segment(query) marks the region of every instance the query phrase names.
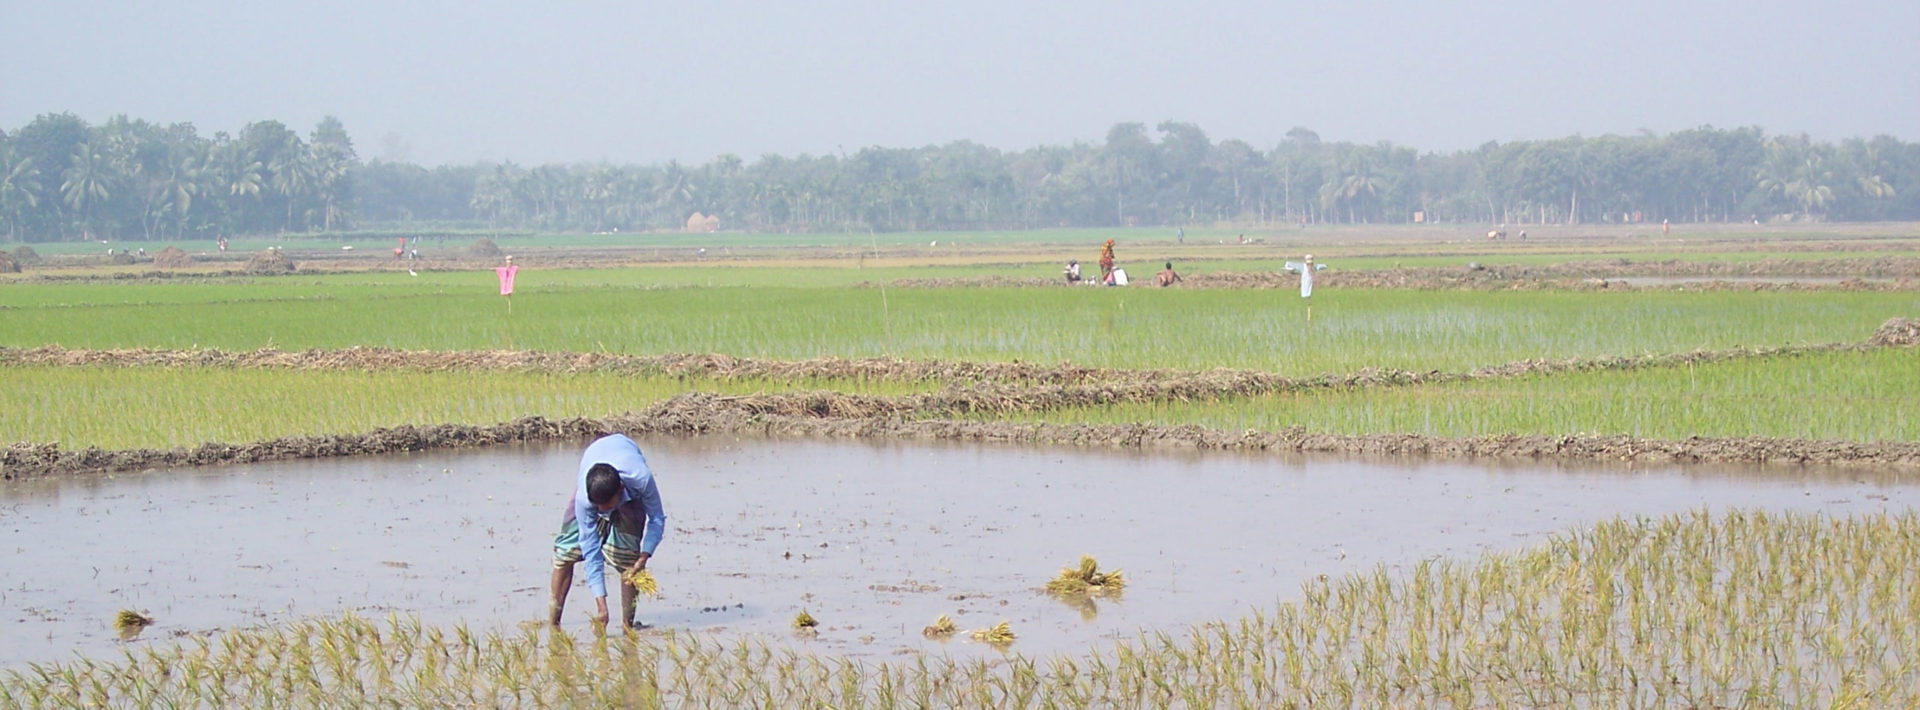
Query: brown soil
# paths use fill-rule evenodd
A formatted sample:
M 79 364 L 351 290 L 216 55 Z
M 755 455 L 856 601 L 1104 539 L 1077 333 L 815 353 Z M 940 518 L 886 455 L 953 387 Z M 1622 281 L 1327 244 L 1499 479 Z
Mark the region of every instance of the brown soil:
M 152 262 L 156 268 L 182 268 L 191 266 L 194 262 L 193 257 L 183 250 L 175 246 L 169 246 L 156 253 Z
M 247 261 L 243 270 L 245 273 L 259 275 L 292 273 L 297 267 L 281 250 L 269 249 L 257 253 Z
M 1920 346 L 1920 319 L 1894 318 L 1881 325 L 1867 343 L 1874 346 Z
M 496 259 L 502 256 L 504 252 L 500 249 L 494 241 L 486 237 L 481 237 L 468 246 L 463 251 L 463 255 L 468 258 L 479 259 Z

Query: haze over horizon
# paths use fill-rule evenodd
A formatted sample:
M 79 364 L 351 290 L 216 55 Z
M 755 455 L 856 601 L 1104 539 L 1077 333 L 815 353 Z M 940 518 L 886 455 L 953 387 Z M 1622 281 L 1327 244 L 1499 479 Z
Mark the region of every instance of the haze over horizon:
M 1389 141 L 1427 151 L 1450 151 L 1500 141 L 1754 125 L 1829 140 L 1885 134 L 1920 140 L 1920 3 L 1840 2 L 1816 9 L 1769 0 L 1728 7 L 1716 2 L 1584 2 L 1569 8 L 1477 2 L 1453 5 L 1387 0 L 1331 6 L 1066 1 L 1035 6 L 998 1 L 934 7 L 854 0 L 799 6 L 725 2 L 675 4 L 570 3 L 557 10 L 492 0 L 461 3 L 296 2 L 273 7 L 227 0 L 192 0 L 136 7 L 84 0 L 64 3 L 10 3 L 0 35 L 0 130 L 13 131 L 43 113 L 71 112 L 94 124 L 118 114 L 160 123 L 193 122 L 204 136 L 270 118 L 306 134 L 326 114 L 342 119 L 362 157 L 440 164 L 504 159 L 524 163 L 709 161 L 713 156 L 850 152 L 866 146 L 909 147 L 968 140 L 1002 149 L 1100 141 L 1115 122 L 1194 122 L 1216 141 L 1234 137 L 1268 149 L 1296 125 L 1314 129 L 1326 140 Z

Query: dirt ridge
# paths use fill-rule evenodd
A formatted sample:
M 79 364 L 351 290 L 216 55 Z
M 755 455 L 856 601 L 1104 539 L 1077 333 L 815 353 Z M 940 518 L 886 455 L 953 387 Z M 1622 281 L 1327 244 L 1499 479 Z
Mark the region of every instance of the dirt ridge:
M 1421 384 L 1583 371 L 1633 369 L 1920 344 L 1920 320 L 1893 318 L 1865 342 L 1694 350 L 1680 353 L 1522 360 L 1464 371 L 1418 371 L 1370 367 L 1351 373 L 1294 377 L 1256 370 L 1221 368 L 1206 370 L 1100 368 L 1070 364 L 887 358 L 824 358 L 783 360 L 712 354 L 631 355 L 587 352 L 498 350 L 438 351 L 367 347 L 289 351 L 267 348 L 248 351 L 213 349 L 80 349 L 51 345 L 26 348 L 0 346 L 0 366 L 205 367 L 209 368 L 378 371 L 382 370 L 578 373 L 712 377 L 718 379 L 800 378 L 971 383 L 1015 383 L 1033 386 L 1084 386 L 1108 389 L 1155 385 L 1169 396 L 1194 396 L 1206 391 L 1247 394 L 1315 388 Z
M 529 417 L 490 426 L 446 425 L 382 428 L 361 434 L 281 438 L 243 444 L 208 443 L 193 448 L 112 450 L 92 448 L 65 451 L 55 443 L 15 443 L 0 450 L 0 478 L 8 481 L 43 476 L 390 453 L 500 444 L 586 439 L 607 433 L 693 435 L 727 434 L 814 438 L 911 439 L 1137 448 L 1239 450 L 1360 455 L 1416 455 L 1441 458 L 1576 459 L 1654 463 L 1777 463 L 1920 468 L 1920 443 L 1855 442 L 1753 437 L 1664 440 L 1615 435 L 1501 435 L 1453 438 L 1411 434 L 1341 435 L 1309 432 L 1299 427 L 1276 431 L 1229 431 L 1190 425 L 1020 423 L 909 419 L 881 416 L 861 418 L 770 414 L 754 411 L 706 393 L 686 393 L 656 404 L 641 414 L 599 418 L 552 419 Z

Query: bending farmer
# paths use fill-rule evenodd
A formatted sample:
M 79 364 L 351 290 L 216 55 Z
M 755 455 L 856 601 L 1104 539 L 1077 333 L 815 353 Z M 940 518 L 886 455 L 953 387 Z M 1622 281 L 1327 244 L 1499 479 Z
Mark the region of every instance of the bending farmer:
M 597 600 L 596 623 L 606 624 L 609 617 L 605 576 L 606 563 L 611 561 L 620 579 L 623 627 L 646 628 L 634 616 L 637 591 L 626 576 L 644 568 L 662 538 L 666 518 L 657 486 L 638 444 L 625 435 L 613 434 L 594 441 L 583 451 L 577 483 L 554 546 L 552 582 L 551 623 L 559 625 L 573 578 L 574 563 L 585 561 L 587 581 Z

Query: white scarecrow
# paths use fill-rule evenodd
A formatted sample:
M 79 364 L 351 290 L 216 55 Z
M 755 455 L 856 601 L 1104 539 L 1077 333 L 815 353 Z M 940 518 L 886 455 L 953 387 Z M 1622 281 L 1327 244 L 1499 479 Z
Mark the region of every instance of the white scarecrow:
M 1326 264 L 1315 264 L 1313 255 L 1309 254 L 1304 256 L 1304 263 L 1289 261 L 1285 263 L 1285 270 L 1300 274 L 1300 295 L 1304 299 L 1310 299 L 1312 294 L 1313 278 L 1313 271 L 1326 269 Z M 1308 300 L 1307 309 L 1307 317 L 1311 322 L 1311 301 Z

